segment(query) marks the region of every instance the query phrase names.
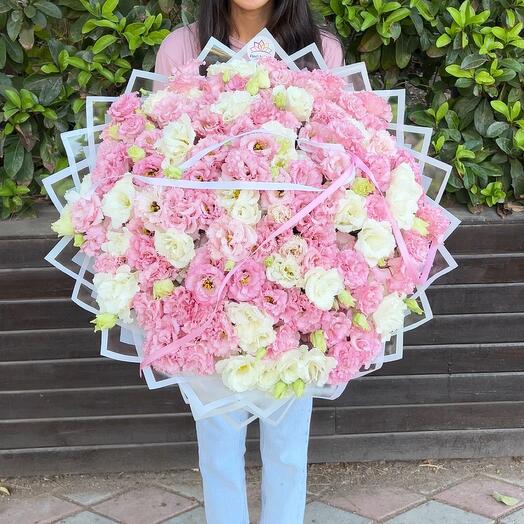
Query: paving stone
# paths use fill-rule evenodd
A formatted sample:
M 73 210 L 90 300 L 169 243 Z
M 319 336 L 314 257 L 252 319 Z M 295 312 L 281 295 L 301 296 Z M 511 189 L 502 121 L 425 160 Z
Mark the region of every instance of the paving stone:
M 197 505 L 194 501 L 157 487 L 145 487 L 143 488 L 130 490 L 97 505 L 93 508 L 98 512 L 127 524 L 155 524 L 189 510 Z
M 197 483 L 182 481 L 175 481 L 173 482 L 162 482 L 161 485 L 186 497 L 195 499 L 200 502 L 203 502 L 203 491 L 201 483 Z
M 329 523 L 344 524 L 367 524 L 371 522 L 369 520 L 353 513 L 347 512 L 320 502 L 316 501 L 307 505 L 306 508 L 304 524 L 325 524 Z
M 489 524 L 494 522 L 494 520 L 435 501 L 429 501 L 398 516 L 386 521 L 386 524 L 463 524 Z
M 497 518 L 513 511 L 524 504 L 524 489 L 518 486 L 492 478 L 480 477 L 465 481 L 442 492 L 435 496 L 435 498 L 446 503 L 492 518 Z M 520 501 L 517 507 L 509 507 L 500 502 L 496 501 L 491 495 L 495 492 L 516 498 Z
M 42 495 L 40 496 L 31 498 L 24 500 L 14 500 L 8 505 L 4 509 L 0 509 L 0 524 L 47 524 L 58 520 L 79 511 L 81 508 L 77 505 L 63 500 L 51 495 Z
M 113 520 L 96 514 L 89 511 L 82 511 L 82 512 L 63 519 L 55 524 L 118 524 Z
M 115 495 L 116 493 L 115 491 L 109 492 L 106 490 L 96 490 L 88 489 L 86 490 L 78 490 L 61 494 L 61 495 L 70 500 L 79 504 L 86 506 L 91 506 L 96 504 Z
M 381 520 L 401 511 L 405 510 L 416 504 L 425 500 L 425 498 L 419 494 L 400 488 L 362 488 L 357 490 L 345 487 L 344 490 L 328 498 L 322 499 L 329 504 L 333 505 L 350 512 L 367 517 L 374 520 Z
M 501 524 L 524 524 L 524 509 L 522 509 L 518 511 L 509 515 L 502 520 L 501 519 Z
M 204 508 L 200 507 L 197 508 L 170 519 L 161 524 L 204 524 L 206 521 Z

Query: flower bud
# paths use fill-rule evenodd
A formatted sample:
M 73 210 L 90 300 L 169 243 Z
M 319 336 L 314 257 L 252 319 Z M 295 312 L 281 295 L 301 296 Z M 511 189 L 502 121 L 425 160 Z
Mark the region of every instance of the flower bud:
M 171 279 L 167 278 L 165 279 L 158 280 L 153 283 L 153 295 L 155 299 L 161 299 L 171 294 L 175 287 Z
M 127 152 L 132 161 L 135 163 L 144 158 L 145 158 L 145 150 L 142 148 L 136 145 L 131 145 L 127 150 Z
M 352 318 L 353 325 L 354 325 L 366 331 L 370 331 L 370 327 L 366 317 L 363 313 L 359 312 L 358 312 L 353 315 L 353 320 Z
M 77 233 L 74 235 L 74 239 L 73 243 L 74 247 L 81 247 L 85 240 L 84 235 L 79 233 Z
M 110 138 L 114 140 L 118 140 L 120 139 L 119 130 L 119 126 L 115 124 L 113 125 L 111 125 L 108 129 L 108 134 Z
M 413 220 L 413 222 L 412 229 L 418 233 L 423 236 L 427 236 L 428 234 L 428 222 L 420 218 L 415 216 Z
M 264 347 L 262 347 L 258 349 L 255 355 L 255 357 L 257 360 L 261 360 L 267 353 L 267 349 Z
M 347 308 L 354 307 L 356 303 L 354 298 L 352 296 L 349 291 L 345 290 L 344 290 L 336 296 L 340 304 Z
M 303 395 L 305 388 L 305 384 L 303 380 L 301 379 L 296 379 L 292 384 L 292 388 L 297 398 L 299 398 Z
M 274 257 L 270 256 L 269 256 L 265 258 L 263 262 L 265 267 L 271 267 L 274 261 Z
M 288 391 L 288 385 L 282 381 L 278 381 L 275 385 L 273 389 L 273 394 L 274 398 L 278 399 L 282 399 L 283 398 L 287 395 Z
M 257 95 L 259 91 L 259 87 L 258 80 L 256 76 L 252 76 L 248 81 L 245 88 L 248 93 L 252 96 L 253 96 Z
M 416 299 L 412 298 L 406 298 L 404 301 L 409 310 L 415 313 L 420 315 L 424 313 L 423 309 L 420 307 Z
M 95 325 L 94 332 L 100 331 L 106 329 L 110 329 L 116 325 L 117 316 L 113 314 L 109 313 L 100 313 L 96 315 L 95 319 L 89 322 Z
M 173 166 L 169 166 L 163 170 L 165 177 L 178 180 L 182 178 L 182 171 L 179 167 Z
M 51 224 L 51 228 L 59 237 L 66 236 L 71 236 L 75 234 L 74 228 L 73 226 L 70 207 L 67 204 L 63 209 L 60 215 L 60 218 Z
M 227 260 L 224 266 L 224 270 L 227 272 L 229 272 L 233 269 L 235 265 L 235 261 L 231 260 Z
M 327 352 L 327 346 L 324 331 L 322 330 L 315 330 L 317 331 L 313 331 L 310 335 L 310 339 L 312 346 L 319 349 L 323 352 Z
M 374 186 L 371 181 L 366 178 L 362 177 L 356 177 L 353 182 L 351 189 L 357 194 L 364 197 L 374 192 Z

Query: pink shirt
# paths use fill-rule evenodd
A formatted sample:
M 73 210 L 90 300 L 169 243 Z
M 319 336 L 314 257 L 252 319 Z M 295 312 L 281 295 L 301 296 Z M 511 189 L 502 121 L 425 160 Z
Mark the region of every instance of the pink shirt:
M 196 58 L 200 51 L 196 23 L 195 23 L 177 29 L 165 38 L 160 47 L 156 57 L 155 72 L 161 74 L 168 76 L 172 73 L 173 69 L 186 63 Z M 323 56 L 329 68 L 334 68 L 343 65 L 343 53 L 342 48 L 338 40 L 333 36 L 322 32 L 322 37 Z M 230 37 L 230 44 L 232 49 L 236 51 L 241 49 L 246 43 Z

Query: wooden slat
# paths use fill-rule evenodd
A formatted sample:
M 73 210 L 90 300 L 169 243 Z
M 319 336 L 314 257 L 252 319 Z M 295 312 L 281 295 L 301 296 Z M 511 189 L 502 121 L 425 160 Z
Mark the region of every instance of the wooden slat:
M 100 352 L 100 333 L 94 333 L 92 327 L 50 330 L 29 330 L 0 332 L 0 361 L 13 361 L 53 359 L 92 358 L 99 356 Z
M 524 427 L 524 402 L 513 402 L 431 404 L 400 406 L 350 407 L 340 407 L 336 409 L 336 434 L 353 434 L 381 432 L 400 432 L 421 431 L 508 428 Z
M 506 223 L 501 220 L 500 223 L 482 224 L 461 224 L 458 228 L 446 241 L 446 248 L 453 254 L 477 254 L 484 253 L 488 254 L 500 252 L 503 253 L 520 253 L 524 252 L 524 220 L 518 222 Z
M 436 280 L 438 284 L 501 283 L 521 282 L 524 274 L 524 253 L 508 253 L 506 254 L 495 253 L 487 255 L 453 255 L 458 264 L 457 268 Z
M 71 418 L 63 419 L 33 419 L 0 421 L 1 449 L 17 448 L 81 446 L 167 442 L 196 441 L 196 435 L 193 417 L 187 408 L 184 413 L 153 414 L 129 416 Z M 335 433 L 335 408 L 315 408 L 312 415 L 311 426 L 311 435 L 329 435 Z M 247 438 L 259 438 L 259 423 L 253 423 L 248 425 Z
M 457 344 L 465 343 L 520 342 L 524 340 L 524 313 L 498 313 L 496 314 L 478 314 L 440 315 L 436 316 L 429 322 L 416 329 L 404 333 L 404 345 Z
M 524 342 L 522 343 L 477 344 L 456 344 L 442 345 L 410 346 L 404 347 L 403 358 L 397 361 L 387 363 L 373 374 L 383 376 L 405 374 L 403 375 L 433 373 L 473 373 L 496 372 L 524 371 Z
M 309 446 L 309 461 L 314 463 L 323 462 L 393 460 L 410 460 L 450 458 L 477 458 L 524 455 L 524 429 L 509 429 L 386 433 L 322 436 L 312 437 Z M 198 467 L 197 443 L 190 442 L 126 445 L 59 447 L 5 450 L 0 452 L 0 469 L 5 476 L 68 473 L 88 473 L 182 469 Z M 260 464 L 259 441 L 250 439 L 247 443 L 246 463 L 251 466 Z
M 45 298 L 70 297 L 73 289 L 74 283 L 73 279 L 53 267 L 36 268 L 0 269 L 0 300 L 36 299 Z
M 426 291 L 433 313 L 437 315 L 444 314 L 460 314 L 465 312 L 469 314 L 480 313 L 499 313 L 524 311 L 524 283 L 503 283 L 499 284 L 486 284 L 436 285 L 432 286 Z
M 16 239 L 0 239 L 0 268 L 23 268 L 50 267 L 50 264 L 43 259 L 58 241 L 58 238 L 18 238 Z
M 434 403 L 518 401 L 524 401 L 524 373 L 510 372 L 512 373 L 487 373 L 481 374 L 393 376 L 389 377 L 369 376 L 350 382 L 341 397 L 333 401 L 319 399 L 315 400 L 316 405 L 322 407 L 394 405 Z M 183 412 L 186 408 L 180 394 L 175 387 L 149 391 L 146 386 L 124 386 L 120 387 L 99 387 L 68 389 L 0 391 L 0 419 L 54 418 L 157 413 L 172 413 Z
M 60 299 L 22 300 L 12 300 L 0 301 L 0 331 L 32 329 L 63 329 L 83 327 L 90 327 L 89 323 L 94 317 L 94 315 L 84 310 L 69 299 Z

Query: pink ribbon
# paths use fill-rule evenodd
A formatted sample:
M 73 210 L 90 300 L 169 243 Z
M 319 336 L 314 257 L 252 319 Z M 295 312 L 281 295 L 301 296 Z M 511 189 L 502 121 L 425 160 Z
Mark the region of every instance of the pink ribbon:
M 385 198 L 376 179 L 370 169 L 356 155 L 346 152 L 350 158 L 350 165 L 346 171 L 308 204 L 298 211 L 293 217 L 278 228 L 268 237 L 247 257 L 241 261 L 226 275 L 219 288 L 216 301 L 212 312 L 198 328 L 158 350 L 144 357 L 140 364 L 140 376 L 142 376 L 142 370 L 156 361 L 174 351 L 178 348 L 193 341 L 202 335 L 214 317 L 220 305 L 222 294 L 230 280 L 259 249 L 281 234 L 294 226 L 341 187 L 350 183 L 354 179 L 356 167 L 367 175 L 382 197 Z M 432 246 L 427 260 L 421 276 L 408 250 L 397 222 L 391 214 L 387 205 L 386 206 L 389 220 L 392 226 L 392 231 L 410 279 L 417 284 L 426 280 L 436 251 L 437 245 Z

